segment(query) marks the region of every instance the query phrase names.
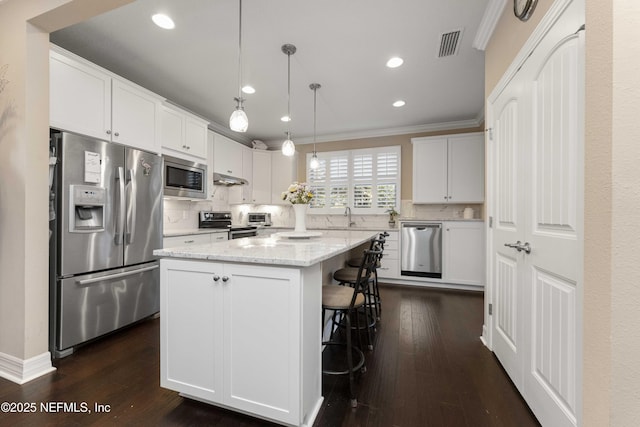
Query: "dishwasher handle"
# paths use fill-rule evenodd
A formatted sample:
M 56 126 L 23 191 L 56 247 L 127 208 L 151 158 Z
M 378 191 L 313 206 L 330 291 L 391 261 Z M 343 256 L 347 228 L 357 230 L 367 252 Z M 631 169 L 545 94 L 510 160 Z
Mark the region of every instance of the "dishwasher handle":
M 404 228 L 414 228 L 420 231 L 426 230 L 428 228 L 438 228 L 436 229 L 442 228 L 442 223 L 438 223 L 420 224 L 406 223 L 401 226 Z

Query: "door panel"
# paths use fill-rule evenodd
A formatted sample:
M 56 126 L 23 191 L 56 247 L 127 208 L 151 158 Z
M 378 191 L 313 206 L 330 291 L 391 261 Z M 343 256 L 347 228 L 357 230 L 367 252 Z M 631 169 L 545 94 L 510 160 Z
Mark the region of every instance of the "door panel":
M 522 389 L 524 372 L 523 323 L 523 256 L 511 248 L 504 246 L 523 239 L 525 221 L 525 211 L 522 206 L 524 199 L 523 165 L 521 165 L 523 132 L 524 127 L 520 118 L 526 109 L 526 101 L 524 97 L 524 84 L 520 81 L 514 81 L 497 100 L 494 106 L 497 112 L 496 120 L 494 124 L 494 157 L 495 171 L 494 200 L 495 226 L 493 230 L 494 253 L 492 254 L 495 310 L 494 318 L 493 349 L 496 355 L 516 386 Z
M 58 152 L 61 157 L 61 166 L 58 170 L 58 224 L 60 236 L 58 249 L 59 257 L 58 275 L 63 276 L 83 273 L 122 266 L 123 248 L 117 232 L 118 213 L 116 197 L 117 193 L 113 189 L 118 187 L 116 169 L 123 165 L 123 151 L 121 147 L 108 142 L 63 132 Z M 78 214 L 72 204 L 71 185 L 78 185 L 88 188 L 105 188 L 104 213 L 104 230 L 72 232 L 70 228 L 70 221 Z M 97 182 L 85 182 L 85 155 L 97 152 L 100 160 L 100 175 Z
M 527 315 L 532 331 L 525 375 L 525 395 L 541 422 L 561 426 L 576 425 L 579 410 L 577 392 L 580 364 L 577 330 L 581 316 L 578 305 L 581 282 L 582 260 L 583 153 L 582 32 L 561 40 L 540 63 L 539 72 L 534 78 L 533 101 L 534 116 L 531 143 L 533 158 L 537 160 L 532 168 L 530 210 L 532 216 L 531 227 L 527 229 L 525 239 L 531 243 L 532 251 L 527 257 L 533 302 Z
M 59 313 L 57 340 L 56 344 L 57 350 L 63 350 L 110 332 L 158 312 L 159 308 L 159 271 L 157 262 L 131 268 L 114 269 L 107 272 L 77 276 L 57 281 Z
M 154 154 L 126 147 L 126 162 L 125 166 L 127 203 L 124 260 L 125 265 L 129 265 L 149 261 L 155 259 L 152 253 L 154 249 L 162 248 L 162 158 Z

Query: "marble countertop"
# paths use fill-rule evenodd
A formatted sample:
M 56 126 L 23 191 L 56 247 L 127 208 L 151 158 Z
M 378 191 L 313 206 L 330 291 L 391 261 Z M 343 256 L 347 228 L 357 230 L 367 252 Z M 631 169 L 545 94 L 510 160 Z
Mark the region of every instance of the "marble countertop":
M 370 231 L 340 230 L 329 230 L 323 232 L 321 236 L 304 239 L 292 239 L 278 236 L 245 238 L 218 242 L 214 243 L 154 250 L 154 256 L 202 260 L 221 261 L 273 265 L 280 265 L 306 267 L 313 265 L 357 247 L 374 237 L 378 233 Z

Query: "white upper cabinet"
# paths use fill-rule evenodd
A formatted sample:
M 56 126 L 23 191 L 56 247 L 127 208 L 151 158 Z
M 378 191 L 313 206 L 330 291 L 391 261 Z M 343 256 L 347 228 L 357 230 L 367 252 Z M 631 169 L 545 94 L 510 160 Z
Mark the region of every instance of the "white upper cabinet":
M 72 131 L 96 138 L 110 140 L 111 124 L 111 76 L 97 68 L 74 60 L 54 51 L 50 51 L 50 125 L 55 128 Z
M 281 194 L 288 189 L 292 182 L 296 181 L 297 172 L 296 168 L 297 164 L 297 155 L 290 157 L 284 156 L 279 150 L 270 152 L 271 156 L 271 204 L 289 204 L 289 202 L 282 200 Z
M 243 173 L 243 159 L 242 144 L 236 142 L 224 136 L 214 133 L 213 146 L 214 147 L 213 160 L 213 172 L 224 174 L 240 178 L 244 178 Z
M 188 112 L 171 105 L 163 105 L 161 108 L 161 141 L 163 153 L 201 162 L 203 159 L 207 159 L 207 122 Z
M 50 50 L 50 125 L 56 128 L 110 141 L 153 152 L 160 153 L 159 134 L 160 127 L 159 118 L 160 105 L 163 98 L 133 83 L 119 77 L 91 63 L 61 49 Z
M 254 150 L 253 155 L 253 177 L 252 182 L 252 202 L 256 204 L 271 204 L 271 178 L 272 173 L 271 153 L 267 151 Z
M 229 188 L 229 204 L 239 204 L 252 203 L 253 172 L 253 149 L 252 149 L 241 144 L 242 158 L 242 172 L 241 177 L 247 180 L 248 184 L 233 186 Z
M 159 130 L 159 115 L 161 98 L 131 83 L 113 77 L 112 82 L 112 126 L 111 141 L 153 152 L 158 152 Z
M 432 137 L 412 138 L 413 150 L 413 203 L 437 204 L 458 203 L 483 203 L 485 175 L 484 136 L 481 132 L 465 134 Z

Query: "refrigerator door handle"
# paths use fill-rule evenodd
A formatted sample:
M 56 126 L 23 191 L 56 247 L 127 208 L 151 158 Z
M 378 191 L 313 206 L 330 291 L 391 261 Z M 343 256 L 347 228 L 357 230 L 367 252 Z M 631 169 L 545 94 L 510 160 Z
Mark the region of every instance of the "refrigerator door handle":
M 135 173 L 133 169 L 127 169 L 127 183 L 129 190 L 127 193 L 127 208 L 126 217 L 127 221 L 126 226 L 126 244 L 130 244 L 135 236 L 136 205 L 135 201 L 137 196 L 137 189 L 135 177 Z
M 124 167 L 116 167 L 116 180 L 118 181 L 119 195 L 118 199 L 119 203 L 117 214 L 116 225 L 115 245 L 122 245 L 124 240 L 125 214 L 126 216 L 125 199 L 125 190 Z
M 80 280 L 76 280 L 76 284 L 81 285 L 87 285 L 98 282 L 102 282 L 106 280 L 110 280 L 125 277 L 144 272 L 154 270 L 159 268 L 159 265 L 150 266 L 130 271 L 112 274 L 112 275 L 96 277 L 94 278 Z

